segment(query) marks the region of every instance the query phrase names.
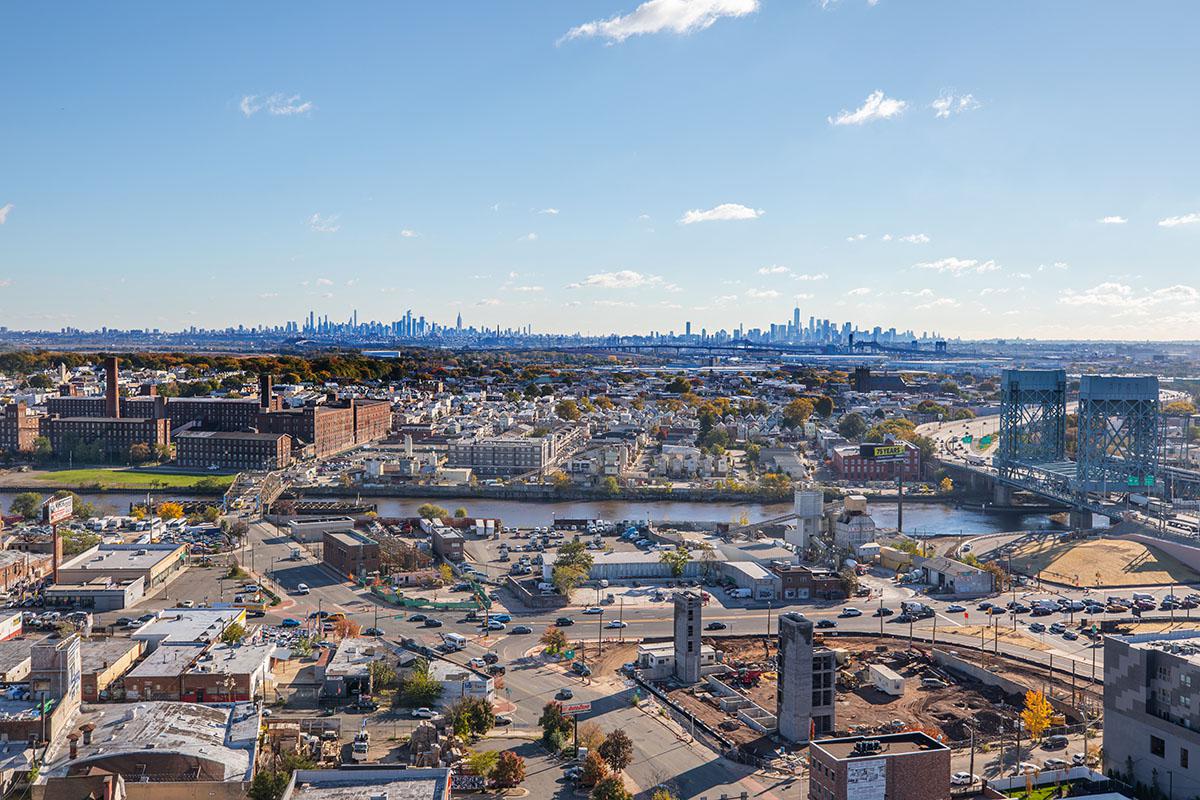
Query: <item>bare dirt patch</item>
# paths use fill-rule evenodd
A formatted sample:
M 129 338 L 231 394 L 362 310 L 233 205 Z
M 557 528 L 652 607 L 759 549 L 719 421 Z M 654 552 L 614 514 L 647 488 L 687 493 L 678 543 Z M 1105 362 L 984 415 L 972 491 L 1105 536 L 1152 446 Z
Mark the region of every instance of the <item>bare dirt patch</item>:
M 1013 551 L 1012 560 L 1014 570 L 1030 575 L 1039 574 L 1045 579 L 1078 586 L 1140 586 L 1159 584 L 1200 582 L 1200 574 L 1158 549 L 1135 541 L 1105 538 L 1080 542 L 1047 537 L 1025 543 Z

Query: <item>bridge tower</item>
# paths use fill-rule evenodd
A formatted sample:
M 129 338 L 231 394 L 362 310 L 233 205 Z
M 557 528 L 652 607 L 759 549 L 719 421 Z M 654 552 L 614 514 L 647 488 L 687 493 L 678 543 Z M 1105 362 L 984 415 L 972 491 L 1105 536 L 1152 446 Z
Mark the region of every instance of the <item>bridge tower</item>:
M 1160 407 L 1158 378 L 1154 376 L 1116 376 L 1082 375 L 1080 384 L 1076 484 L 1080 492 L 1154 492 L 1160 466 Z
M 1002 373 L 1000 426 L 998 450 L 993 462 L 1001 479 L 1014 480 L 1026 476 L 1032 467 L 1065 461 L 1066 393 L 1066 374 L 1064 370 L 1027 370 L 1005 369 Z

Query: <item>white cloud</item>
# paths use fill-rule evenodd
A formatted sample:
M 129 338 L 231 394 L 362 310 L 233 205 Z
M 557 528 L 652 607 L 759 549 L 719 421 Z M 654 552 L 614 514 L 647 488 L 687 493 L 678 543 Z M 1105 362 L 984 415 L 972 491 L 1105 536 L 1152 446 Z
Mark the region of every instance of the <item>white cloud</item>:
M 539 293 L 544 291 L 544 287 L 537 285 L 521 285 L 517 286 L 508 287 L 510 291 L 522 293 Z
M 319 286 L 333 286 L 333 281 L 327 278 L 322 277 L 315 280 L 315 284 Z
M 6 223 L 8 216 L 15 206 L 12 203 L 8 203 L 1 207 L 0 208 L 0 226 Z
M 1096 221 L 1100 224 L 1109 225 L 1122 225 L 1127 224 L 1128 220 L 1124 217 L 1117 215 L 1112 215 L 1108 216 L 1104 216 Z
M 868 234 L 862 233 L 857 234 L 846 237 L 846 242 L 856 242 L 865 240 Z
M 739 295 L 735 294 L 717 296 L 713 301 L 713 305 L 726 305 L 735 302 L 739 300 Z
M 582 281 L 570 284 L 566 287 L 574 289 L 581 288 L 626 289 L 659 286 L 663 284 L 663 278 L 659 276 L 649 275 L 630 270 L 590 274 Z
M 743 205 L 731 203 L 726 203 L 707 210 L 692 209 L 688 211 L 680 218 L 679 222 L 684 225 L 713 221 L 732 221 L 757 219 L 765 214 L 764 210 L 753 209 Z
M 323 216 L 318 213 L 314 213 L 307 219 L 307 224 L 312 231 L 323 233 L 334 233 L 340 230 L 339 215 L 335 215 Z
M 950 257 L 930 262 L 922 262 L 915 264 L 916 268 L 951 274 L 956 277 L 971 273 L 980 274 L 996 271 L 1000 269 L 996 262 L 991 260 L 983 262 L 973 259 L 962 259 Z
M 1136 290 L 1128 284 L 1112 281 L 1099 284 L 1084 291 L 1064 290 L 1058 299 L 1060 305 L 1107 308 L 1116 309 L 1117 315 L 1145 314 L 1158 306 L 1167 305 L 1172 307 L 1191 306 L 1200 302 L 1200 289 L 1188 285 L 1178 284 L 1155 290 Z
M 551 207 L 549 207 L 541 210 L 536 213 L 543 215 L 556 216 L 560 213 L 559 209 Z
M 1200 224 L 1200 213 L 1190 213 L 1185 215 L 1169 217 L 1158 221 L 1158 226 L 1169 228 L 1195 224 Z
M 531 232 L 519 238 L 518 241 L 525 242 L 532 242 L 537 241 L 539 237 L 536 233 Z
M 419 232 L 409 229 L 404 229 L 400 231 L 400 236 L 403 238 L 416 238 L 420 236 Z
M 869 295 L 872 290 L 867 287 L 858 287 L 848 291 L 846 296 L 856 297 Z
M 1062 271 L 1070 270 L 1070 266 L 1067 262 L 1057 261 L 1050 265 L 1042 264 L 1037 269 L 1038 272 L 1042 272 L 1048 269 L 1054 269 Z
M 265 292 L 258 295 L 259 299 L 271 299 L 279 297 L 279 294 L 276 292 Z
M 906 109 L 907 105 L 906 101 L 886 97 L 882 90 L 876 90 L 867 97 L 863 105 L 854 111 L 841 110 L 837 116 L 827 118 L 830 124 L 839 126 L 852 125 L 859 125 L 878 120 L 891 118 L 899 115 Z
M 771 289 L 762 290 L 762 289 L 751 288 L 746 291 L 746 297 L 752 299 L 772 299 L 777 298 L 781 295 L 778 291 Z
M 684 35 L 706 29 L 723 17 L 741 17 L 757 12 L 760 0 L 647 0 L 629 14 L 584 23 L 569 30 L 558 43 L 584 38 L 601 38 L 613 43 L 620 43 L 633 36 L 666 32 Z
M 637 304 L 631 301 L 605 300 L 596 300 L 592 302 L 594 306 L 605 307 L 637 308 Z
M 474 304 L 477 306 L 497 306 L 501 304 L 500 300 L 496 298 L 485 298 L 481 299 Z
M 905 290 L 901 291 L 901 295 L 910 297 L 921 298 L 931 298 L 935 296 L 935 292 L 929 288 L 925 288 L 918 290 Z
M 805 273 L 801 274 L 793 275 L 793 279 L 799 281 L 821 281 L 825 280 L 829 277 L 827 273 L 816 273 L 814 274 Z
M 782 265 L 770 265 L 758 269 L 757 272 L 760 275 L 780 275 L 790 273 L 790 268 Z
M 947 308 L 955 308 L 960 305 L 958 301 L 951 298 L 940 297 L 914 307 L 918 310 L 929 310 Z
M 948 118 L 953 115 L 959 114 L 978 109 L 981 104 L 971 94 L 957 95 L 952 92 L 944 91 L 931 105 L 937 118 Z
M 279 93 L 267 96 L 251 95 L 244 96 L 239 105 L 241 111 L 247 118 L 265 109 L 269 114 L 276 116 L 292 116 L 309 113 L 315 107 L 311 101 L 302 101 L 299 95 L 286 96 Z
M 914 244 L 928 244 L 931 240 L 928 235 L 921 233 L 913 234 L 900 237 L 899 241 Z

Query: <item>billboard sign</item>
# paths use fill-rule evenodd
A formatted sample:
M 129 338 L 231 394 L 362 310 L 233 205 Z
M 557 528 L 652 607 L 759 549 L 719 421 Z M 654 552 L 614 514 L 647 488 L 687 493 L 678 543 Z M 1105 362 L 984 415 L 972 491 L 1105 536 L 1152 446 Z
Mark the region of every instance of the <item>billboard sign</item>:
M 861 444 L 860 449 L 860 457 L 874 461 L 900 461 L 905 459 L 907 455 L 907 447 L 903 444 Z
M 562 707 L 562 712 L 569 715 L 576 714 L 585 713 L 591 710 L 592 703 L 588 702 L 583 702 L 579 703 L 567 704 Z
M 69 495 L 68 496 L 56 499 L 51 499 L 42 504 L 42 518 L 44 524 L 55 524 L 70 519 L 73 513 L 73 497 Z

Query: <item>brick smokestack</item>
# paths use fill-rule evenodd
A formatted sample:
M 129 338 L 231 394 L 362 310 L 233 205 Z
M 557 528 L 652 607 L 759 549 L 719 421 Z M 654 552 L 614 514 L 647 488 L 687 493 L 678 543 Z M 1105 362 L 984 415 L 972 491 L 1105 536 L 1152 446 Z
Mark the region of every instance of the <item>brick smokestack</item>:
M 273 387 L 273 380 L 271 375 L 267 373 L 262 373 L 259 377 L 259 381 L 260 407 L 262 411 L 269 411 L 271 407 L 271 402 Z
M 115 357 L 110 357 L 105 360 L 106 382 L 106 417 L 117 418 L 121 417 L 120 408 L 119 381 L 119 359 Z

